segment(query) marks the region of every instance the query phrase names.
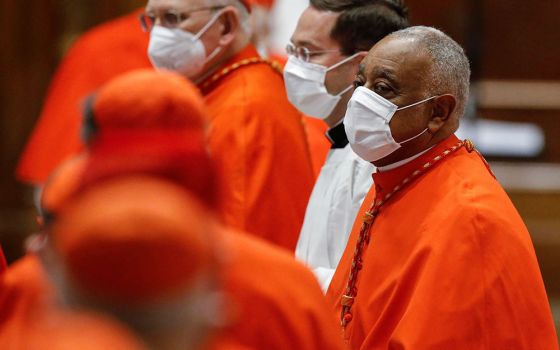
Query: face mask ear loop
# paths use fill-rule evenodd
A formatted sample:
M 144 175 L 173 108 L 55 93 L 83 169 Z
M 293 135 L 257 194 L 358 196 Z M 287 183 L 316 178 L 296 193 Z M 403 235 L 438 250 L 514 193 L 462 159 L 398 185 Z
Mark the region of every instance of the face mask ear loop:
M 350 85 L 346 88 L 336 95 L 337 96 L 341 96 L 353 88 L 353 84 Z
M 334 69 L 342 65 L 347 62 L 356 57 L 361 53 L 359 52 L 356 53 L 342 60 L 327 68 L 326 71 L 329 71 Z
M 433 96 L 428 98 L 427 98 L 423 100 L 413 103 L 409 105 L 397 108 L 396 112 L 397 111 L 403 110 L 408 108 L 413 107 L 422 103 L 423 103 L 440 96 Z
M 221 10 L 210 19 L 207 23 L 207 24 L 202 27 L 194 37 L 195 40 L 198 40 L 215 22 L 221 14 L 225 11 Z
M 430 129 L 426 128 L 424 130 L 415 136 L 412 137 L 403 141 L 398 142 L 401 146 L 404 143 L 406 143 L 419 137 L 425 133 L 425 132 L 429 130 Z

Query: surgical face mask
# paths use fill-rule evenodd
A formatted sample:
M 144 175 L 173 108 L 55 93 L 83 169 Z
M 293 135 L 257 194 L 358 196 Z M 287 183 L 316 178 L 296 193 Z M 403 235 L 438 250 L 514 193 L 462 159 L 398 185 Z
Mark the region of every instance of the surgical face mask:
M 415 106 L 437 97 L 433 96 L 406 106 L 400 107 L 372 91 L 364 87 L 358 87 L 354 92 L 349 102 L 344 120 L 345 130 L 351 147 L 356 154 L 368 162 L 376 161 L 385 157 L 393 153 L 405 143 L 417 138 L 426 132 L 429 128 L 426 128 L 416 136 L 400 142 L 396 142 L 392 136 L 389 124 L 394 114 L 398 111 Z
M 332 112 L 344 93 L 353 88 L 352 84 L 336 95 L 328 94 L 325 84 L 326 73 L 336 68 L 356 57 L 358 52 L 329 67 L 303 61 L 295 56 L 290 56 L 284 70 L 284 80 L 288 99 L 297 109 L 309 116 L 319 119 L 326 119 Z
M 197 76 L 202 70 L 205 64 L 219 53 L 222 48 L 218 46 L 208 57 L 205 48 L 200 38 L 215 22 L 221 13 L 219 12 L 196 34 L 176 28 L 171 29 L 156 24 L 150 32 L 150 38 L 148 50 L 148 55 L 152 64 L 157 68 L 171 70 L 180 73 L 189 78 Z

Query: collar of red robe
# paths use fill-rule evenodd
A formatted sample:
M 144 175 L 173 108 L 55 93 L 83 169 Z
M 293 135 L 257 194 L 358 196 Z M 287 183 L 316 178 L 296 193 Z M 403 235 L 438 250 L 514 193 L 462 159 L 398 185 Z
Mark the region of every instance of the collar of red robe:
M 261 58 L 254 45 L 250 44 L 243 49 L 215 70 L 216 72 L 198 84 L 198 86 L 204 96 L 215 88 L 218 84 L 214 83 L 237 69 L 248 65 L 262 63 L 269 64 L 276 70 L 281 69 L 280 65 L 275 62 L 269 62 L 268 60 Z
M 399 184 L 414 171 L 418 169 L 425 163 L 452 146 L 459 142 L 459 140 L 455 135 L 451 135 L 446 139 L 442 141 L 427 152 L 410 162 L 394 169 L 382 172 L 377 171 L 377 172 L 373 174 L 373 180 L 376 187 L 376 191 L 379 193 L 392 190 L 395 186 Z

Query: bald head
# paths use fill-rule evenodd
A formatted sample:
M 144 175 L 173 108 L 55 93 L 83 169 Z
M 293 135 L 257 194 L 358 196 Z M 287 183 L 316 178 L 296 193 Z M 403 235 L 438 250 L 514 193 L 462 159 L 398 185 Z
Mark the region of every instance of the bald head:
M 431 63 L 426 76 L 422 79 L 429 93 L 433 95 L 452 94 L 456 99 L 456 107 L 453 115 L 458 118 L 462 116 L 464 112 L 469 93 L 470 71 L 470 67 L 469 62 L 462 47 L 446 34 L 439 30 L 431 27 L 419 26 L 415 26 L 394 32 L 386 37 L 385 40 L 397 40 L 406 41 L 410 46 L 410 54 L 418 54 L 415 50 L 419 50 L 419 54 L 427 55 Z

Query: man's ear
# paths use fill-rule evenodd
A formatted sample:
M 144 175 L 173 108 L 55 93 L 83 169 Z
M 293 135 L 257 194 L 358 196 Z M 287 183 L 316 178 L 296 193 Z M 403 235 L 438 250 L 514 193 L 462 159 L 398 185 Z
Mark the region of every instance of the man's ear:
M 220 39 L 219 44 L 223 47 L 227 46 L 232 43 L 235 38 L 240 30 L 241 30 L 240 15 L 237 9 L 233 6 L 227 6 L 223 11 L 218 20 L 222 25 L 222 30 Z
M 432 115 L 428 124 L 428 128 L 431 134 L 434 134 L 442 128 L 451 117 L 456 107 L 456 98 L 452 95 L 446 94 L 437 97 L 433 99 Z

